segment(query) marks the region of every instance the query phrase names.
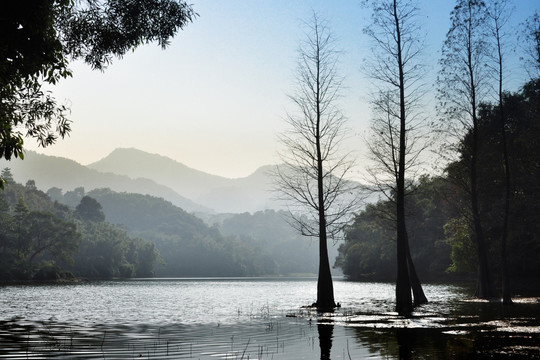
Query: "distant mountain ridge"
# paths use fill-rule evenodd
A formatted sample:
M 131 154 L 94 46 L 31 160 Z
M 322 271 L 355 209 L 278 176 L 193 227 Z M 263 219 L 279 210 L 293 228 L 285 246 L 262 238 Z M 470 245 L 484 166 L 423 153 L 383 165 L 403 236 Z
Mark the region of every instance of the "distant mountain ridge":
M 147 178 L 169 187 L 181 194 L 191 194 L 192 198 L 196 197 L 205 192 L 210 188 L 218 187 L 225 183 L 228 179 L 193 169 L 168 157 L 157 154 L 153 154 L 133 148 L 117 148 L 104 158 L 88 165 L 86 167 L 102 172 L 111 173 L 128 176 L 132 178 Z
M 279 204 L 272 200 L 271 183 L 269 172 L 273 166 L 263 166 L 247 177 L 234 179 L 213 175 L 194 169 L 167 157 L 156 154 L 152 154 L 133 148 L 118 148 L 106 157 L 94 163 L 88 165 L 88 168 L 104 172 L 108 172 L 133 178 L 147 178 L 171 188 L 177 193 L 217 212 L 253 212 L 266 209 L 279 209 Z
M 280 208 L 278 203 L 272 199 L 271 184 L 269 173 L 273 166 L 263 166 L 247 177 L 232 179 L 209 174 L 189 167 L 165 156 L 149 153 L 136 149 L 119 148 L 104 158 L 94 163 L 84 166 L 70 159 L 45 155 L 28 150 L 24 160 L 15 159 L 11 161 L 0 160 L 0 168 L 10 167 L 16 181 L 24 184 L 27 180 L 34 179 L 39 189 L 46 191 L 52 187 L 61 188 L 64 192 L 72 190 L 77 187 L 84 187 L 86 191 L 102 188 L 109 188 L 114 191 L 135 193 L 160 197 L 189 212 L 197 212 L 238 213 Z
M 190 212 L 206 212 L 210 210 L 178 194 L 173 190 L 152 180 L 143 178 L 133 179 L 127 176 L 110 173 L 103 173 L 84 166 L 70 159 L 45 155 L 30 151 L 26 151 L 24 160 L 16 159 L 9 161 L 0 159 L 0 168 L 10 168 L 15 181 L 24 184 L 29 180 L 35 180 L 37 188 L 46 191 L 54 186 L 66 192 L 78 187 L 84 187 L 86 191 L 102 188 L 108 188 L 114 191 L 136 193 L 164 198 L 179 207 Z

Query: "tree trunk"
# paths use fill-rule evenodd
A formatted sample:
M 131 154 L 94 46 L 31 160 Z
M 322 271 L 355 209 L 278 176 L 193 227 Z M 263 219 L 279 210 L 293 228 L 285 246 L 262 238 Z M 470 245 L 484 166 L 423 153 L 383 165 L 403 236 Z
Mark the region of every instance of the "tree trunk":
M 468 22 L 468 29 L 467 56 L 467 68 L 469 79 L 471 113 L 472 119 L 472 138 L 470 164 L 470 188 L 471 206 L 473 225 L 478 254 L 478 280 L 476 292 L 476 296 L 483 299 L 489 299 L 494 297 L 495 289 L 491 282 L 491 277 L 488 264 L 487 253 L 487 248 L 483 232 L 478 202 L 479 201 L 478 190 L 477 168 L 479 136 L 478 132 L 477 103 L 476 93 L 477 89 L 477 81 L 474 66 L 471 22 Z M 469 21 L 473 20 L 472 9 L 472 3 L 468 2 Z
M 411 314 L 413 306 L 412 307 L 411 287 L 407 255 L 408 251 L 408 245 L 405 219 L 404 200 L 404 181 L 402 175 L 398 179 L 398 183 L 396 199 L 397 214 L 397 236 L 396 240 L 397 244 L 397 271 L 396 294 L 396 310 L 399 315 L 408 316 Z
M 397 270 L 396 293 L 396 310 L 399 315 L 408 316 L 411 314 L 413 308 L 412 304 L 411 287 L 407 262 L 407 245 L 405 241 L 405 221 L 399 221 L 400 218 L 399 213 L 399 206 L 398 204 L 397 243 Z
M 328 256 L 326 233 L 324 233 L 324 236 L 320 236 L 319 243 L 319 268 L 317 288 L 317 308 L 323 310 L 330 310 L 335 308 L 333 284 Z
M 495 289 L 492 281 L 487 258 L 487 248 L 485 241 L 479 213 L 478 202 L 477 168 L 478 128 L 476 116 L 475 112 L 476 108 L 473 105 L 473 128 L 472 149 L 470 169 L 471 191 L 471 196 L 473 223 L 478 254 L 478 281 L 475 296 L 484 299 L 491 299 L 495 297 Z
M 500 99 L 499 103 L 501 120 L 501 131 L 503 152 L 504 158 L 505 180 L 504 214 L 503 223 L 503 230 L 501 242 L 502 272 L 502 288 L 503 304 L 508 305 L 512 304 L 507 261 L 507 243 L 510 207 L 510 198 L 511 182 L 509 164 L 508 152 L 506 134 L 504 113 L 502 97 L 502 85 L 500 91 Z
M 399 154 L 396 183 L 397 192 L 396 196 L 397 238 L 397 269 L 398 271 L 396 289 L 396 311 L 401 315 L 408 316 L 412 311 L 411 282 L 410 274 L 414 274 L 414 288 L 415 294 L 421 292 L 423 297 L 422 301 L 427 302 L 422 290 L 410 257 L 405 217 L 405 168 L 406 146 L 406 120 L 405 97 L 405 78 L 403 66 L 400 21 L 398 16 L 397 1 L 393 0 L 393 9 L 396 34 L 397 56 L 397 62 L 399 74 L 400 116 L 400 127 Z
M 511 293 L 509 281 L 507 258 L 507 239 L 509 215 L 510 191 L 510 176 L 508 154 L 506 144 L 506 139 L 504 125 L 504 119 L 502 128 L 503 134 L 504 157 L 505 163 L 505 199 L 504 210 L 503 231 L 501 245 L 502 267 L 502 288 L 503 304 L 508 305 L 512 304 Z
M 414 299 L 414 304 L 417 305 L 423 304 L 428 302 L 428 300 L 424 293 L 424 292 L 417 274 L 415 268 L 410 252 L 410 249 L 407 240 L 407 260 L 409 276 Z
M 323 310 L 330 310 L 335 308 L 333 285 L 330 266 L 328 256 L 327 233 L 326 228 L 326 220 L 324 204 L 323 179 L 323 169 L 319 142 L 319 138 L 318 136 L 316 141 L 317 145 L 318 165 L 318 180 L 319 222 L 319 268 L 317 288 L 317 308 Z M 318 127 L 319 123 L 317 123 L 317 131 Z
M 499 64 L 499 87 L 498 91 L 500 119 L 500 126 L 504 164 L 504 168 L 505 172 L 504 177 L 505 190 L 504 203 L 503 229 L 501 243 L 502 277 L 502 288 L 503 304 L 508 305 L 512 304 L 508 273 L 507 256 L 507 250 L 506 246 L 507 242 L 508 227 L 510 207 L 510 196 L 511 182 L 506 134 L 505 117 L 503 98 L 503 56 L 502 51 L 501 38 L 498 27 L 496 27 L 496 35 Z

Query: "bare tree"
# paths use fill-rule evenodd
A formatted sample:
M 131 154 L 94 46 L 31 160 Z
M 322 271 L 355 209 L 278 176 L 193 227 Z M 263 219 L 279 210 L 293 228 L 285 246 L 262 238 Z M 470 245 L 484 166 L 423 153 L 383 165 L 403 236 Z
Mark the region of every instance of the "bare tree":
M 280 155 L 283 165 L 278 166 L 274 175 L 276 187 L 282 200 L 286 201 L 289 211 L 291 223 L 302 235 L 319 238 L 319 268 L 316 307 L 322 309 L 331 309 L 335 307 L 333 287 L 328 256 L 328 239 L 336 239 L 359 204 L 359 198 L 355 196 L 356 184 L 346 179 L 354 163 L 349 153 L 341 151 L 340 147 L 346 135 L 345 119 L 337 105 L 343 78 L 338 75 L 338 62 L 340 53 L 335 46 L 335 41 L 326 22 L 321 20 L 314 14 L 305 40 L 301 44 L 298 51 L 299 58 L 296 73 L 297 77 L 296 92 L 290 96 L 296 112 L 287 113 L 288 130 L 280 134 L 280 140 L 285 150 Z
M 479 207 L 479 194 L 477 172 L 479 137 L 478 110 L 479 105 L 485 98 L 489 90 L 488 81 L 489 70 L 486 65 L 488 61 L 489 48 L 486 18 L 487 13 L 484 1 L 478 0 L 457 0 L 457 4 L 451 13 L 451 27 L 447 34 L 442 51 L 441 68 L 438 81 L 438 93 L 440 108 L 443 118 L 440 123 L 448 135 L 447 140 L 453 135 L 456 139 L 469 132 L 471 135 L 468 179 L 466 183 L 470 201 L 471 223 L 478 254 L 478 281 L 476 295 L 481 298 L 491 298 L 496 296 L 487 257 L 488 249 L 481 222 Z M 451 148 L 455 148 L 455 144 L 447 144 Z
M 508 272 L 507 257 L 507 243 L 510 208 L 511 182 L 511 178 L 506 131 L 506 116 L 504 106 L 504 87 L 506 50 L 504 41 L 509 35 L 503 31 L 511 15 L 511 10 L 507 0 L 495 0 L 489 3 L 488 10 L 488 18 L 490 23 L 491 37 L 494 44 L 493 61 L 495 65 L 493 73 L 496 84 L 496 99 L 499 112 L 502 152 L 503 156 L 504 178 L 505 191 L 504 196 L 503 223 L 503 231 L 501 235 L 501 250 L 503 303 L 507 305 L 512 303 L 511 296 Z
M 419 61 L 422 45 L 421 31 L 418 25 L 418 10 L 413 1 L 387 0 L 373 3 L 372 24 L 364 32 L 374 40 L 373 60 L 369 64 L 370 76 L 375 79 L 379 90 L 372 101 L 374 116 L 372 120 L 372 138 L 368 145 L 376 165 L 369 172 L 377 187 L 396 205 L 394 217 L 396 224 L 397 262 L 396 301 L 396 311 L 403 315 L 411 314 L 412 309 L 411 287 L 413 291 L 415 303 L 419 304 L 427 302 L 410 254 L 409 242 L 406 224 L 405 197 L 414 179 L 414 167 L 418 165 L 418 157 L 426 145 L 420 131 L 422 123 L 419 111 L 419 104 L 424 92 L 421 79 L 426 70 Z

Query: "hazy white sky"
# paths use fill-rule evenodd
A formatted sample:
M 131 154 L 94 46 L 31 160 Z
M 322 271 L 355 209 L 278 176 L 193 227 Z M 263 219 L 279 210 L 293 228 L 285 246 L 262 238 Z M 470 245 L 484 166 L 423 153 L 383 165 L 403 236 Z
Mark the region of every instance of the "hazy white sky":
M 342 109 L 353 131 L 348 147 L 359 154 L 359 168 L 362 168 L 363 136 L 369 125 L 370 111 L 366 96 L 370 81 L 362 74 L 362 60 L 369 56 L 370 44 L 361 29 L 369 23 L 369 12 L 361 7 L 360 0 L 327 1 L 253 0 L 192 0 L 194 9 L 200 16 L 179 33 L 165 51 L 153 43 L 140 48 L 113 63 L 105 72 L 93 71 L 84 64 L 72 63 L 74 77 L 63 81 L 53 89 L 57 99 L 71 103 L 72 133 L 69 137 L 46 149 L 38 148 L 32 139 L 25 139 L 26 148 L 50 155 L 67 157 L 84 165 L 99 160 L 118 147 L 132 147 L 170 157 L 190 167 L 214 174 L 229 177 L 245 177 L 261 166 L 278 162 L 276 135 L 283 128 L 285 112 L 291 105 L 286 95 L 293 90 L 296 53 L 299 41 L 305 38 L 302 21 L 310 18 L 313 11 L 327 19 L 344 52 L 341 70 L 346 79 Z M 454 4 L 454 0 L 420 0 L 424 28 L 428 35 L 425 54 L 432 71 L 431 76 L 435 77 L 442 42 L 449 26 L 449 14 Z M 515 0 L 514 25 L 518 24 L 540 7 L 539 0 Z M 518 67 L 513 76 L 516 83 L 521 83 Z

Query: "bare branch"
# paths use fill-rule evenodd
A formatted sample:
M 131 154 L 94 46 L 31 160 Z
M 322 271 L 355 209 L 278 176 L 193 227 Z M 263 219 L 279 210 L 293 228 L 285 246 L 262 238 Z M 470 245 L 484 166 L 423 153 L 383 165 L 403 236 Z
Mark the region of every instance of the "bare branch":
M 343 79 L 338 72 L 340 52 L 336 47 L 334 38 L 326 23 L 314 15 L 313 21 L 307 25 L 308 31 L 306 38 L 299 46 L 296 76 L 296 91 L 289 97 L 294 107 L 294 112 L 288 113 L 285 119 L 289 128 L 278 136 L 285 150 L 279 154 L 283 164 L 277 167 L 274 176 L 274 184 L 279 198 L 286 203 L 290 214 L 289 223 L 303 235 L 335 239 L 340 236 L 344 227 L 350 220 L 351 215 L 359 208 L 361 200 L 358 184 L 346 179 L 355 162 L 349 153 L 344 153 L 340 148 L 348 132 L 346 128 L 346 119 L 336 105 L 340 98 Z

